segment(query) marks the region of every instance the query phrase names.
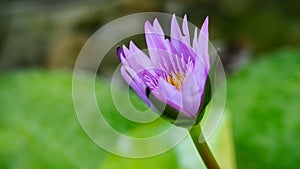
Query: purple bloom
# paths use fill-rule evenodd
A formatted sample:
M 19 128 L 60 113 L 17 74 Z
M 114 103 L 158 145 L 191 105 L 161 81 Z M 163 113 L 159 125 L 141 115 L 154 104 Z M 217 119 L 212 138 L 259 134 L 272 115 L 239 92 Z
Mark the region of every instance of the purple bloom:
M 157 99 L 165 103 L 178 111 L 182 115 L 195 120 L 198 117 L 200 108 L 202 104 L 206 82 L 210 66 L 208 51 L 208 16 L 205 20 L 200 31 L 195 28 L 192 43 L 190 38 L 188 24 L 186 14 L 184 17 L 181 30 L 174 14 L 171 23 L 171 33 L 170 38 L 165 38 L 164 32 L 156 18 L 152 24 L 148 21 L 145 22 L 145 37 L 150 58 L 131 41 L 128 48 L 124 45 L 120 48 L 117 49 L 117 54 L 122 64 L 121 71 L 122 75 L 126 81 L 147 105 L 155 111 L 155 105 L 153 105 L 149 99 L 149 92 Z

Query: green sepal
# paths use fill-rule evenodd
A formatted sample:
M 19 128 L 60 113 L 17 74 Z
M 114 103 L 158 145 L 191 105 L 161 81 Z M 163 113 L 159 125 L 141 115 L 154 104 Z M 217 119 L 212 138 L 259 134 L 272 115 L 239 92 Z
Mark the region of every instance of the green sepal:
M 201 120 L 204 116 L 206 108 L 211 99 L 211 84 L 210 79 L 208 76 L 207 79 L 206 83 L 203 97 L 202 101 L 198 114 L 197 118 L 195 122 L 195 125 L 198 125 Z

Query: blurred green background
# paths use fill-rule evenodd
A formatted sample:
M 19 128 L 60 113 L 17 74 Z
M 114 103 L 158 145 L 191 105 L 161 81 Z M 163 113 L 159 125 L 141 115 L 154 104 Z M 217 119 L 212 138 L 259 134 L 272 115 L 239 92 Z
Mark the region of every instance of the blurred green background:
M 100 148 L 90 140 L 81 127 L 76 117 L 72 101 L 72 69 L 80 50 L 88 38 L 103 25 L 119 17 L 137 12 L 157 12 L 174 13 L 181 18 L 187 12 L 189 21 L 200 27 L 205 16 L 210 16 L 210 38 L 219 52 L 227 74 L 227 83 L 228 91 L 226 109 L 232 126 L 227 128 L 232 131 L 237 168 L 247 169 L 260 168 L 270 168 L 274 169 L 287 168 L 298 168 L 300 164 L 300 149 L 298 145 L 300 141 L 300 105 L 300 23 L 299 0 L 268 0 L 264 1 L 252 0 L 237 1 L 229 0 L 206 0 L 166 1 L 118 0 L 114 1 L 102 0 L 98 1 L 92 0 L 85 1 L 73 0 L 62 1 L 34 0 L 28 1 L 22 0 L 14 1 L 2 0 L 0 4 L 0 158 L 0 169 L 30 168 L 76 168 L 107 169 L 122 168 L 172 168 L 187 169 L 198 168 L 192 164 L 198 164 L 201 159 L 188 156 L 194 156 L 193 151 L 187 148 L 176 148 L 156 157 L 144 159 L 132 159 L 122 158 L 108 153 Z M 105 98 L 110 95 L 109 80 L 105 80 L 118 63 L 116 57 L 112 52 L 106 63 L 99 73 L 100 80 L 96 80 L 97 98 Z M 142 133 L 143 129 L 121 119 L 111 100 L 107 99 L 105 106 L 106 116 L 114 127 L 125 132 Z M 132 100 L 139 109 L 146 109 L 137 97 L 133 95 Z M 185 154 L 186 158 L 197 162 L 185 162 L 181 154 Z M 120 90 L 120 97 L 126 93 Z

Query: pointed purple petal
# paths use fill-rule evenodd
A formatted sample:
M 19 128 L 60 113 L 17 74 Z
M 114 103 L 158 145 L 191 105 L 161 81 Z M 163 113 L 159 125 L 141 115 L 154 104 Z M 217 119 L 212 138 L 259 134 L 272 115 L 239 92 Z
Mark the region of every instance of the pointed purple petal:
M 201 34 L 202 32 L 204 36 L 208 39 L 209 34 L 208 33 L 208 26 L 209 22 L 209 18 L 208 15 L 205 19 L 205 20 L 202 25 L 201 30 Z
M 186 36 L 183 36 L 180 29 L 175 15 L 173 15 L 171 23 L 171 49 L 174 56 L 176 55 L 181 58 L 182 56 L 184 59 L 185 63 L 189 63 L 188 62 L 190 56 L 190 59 L 194 60 L 197 55 L 195 54 L 190 45 L 190 39 L 186 39 L 187 36 L 189 37 L 189 33 L 187 23 L 187 19 L 185 15 L 185 19 L 183 21 L 183 26 L 182 24 L 183 30 Z
M 205 84 L 209 71 L 201 59 L 202 58 L 197 58 L 195 62 L 195 65 L 192 71 L 195 76 L 197 83 L 200 86 L 205 86 Z
M 174 39 L 178 41 L 182 41 L 182 34 L 177 21 L 175 14 L 173 14 L 171 24 L 171 41 Z
M 121 62 L 125 64 L 132 68 L 134 71 L 138 73 L 145 70 L 150 70 L 148 71 L 154 74 L 153 69 L 155 68 L 154 66 L 147 55 L 143 52 L 131 41 L 130 42 L 130 49 L 126 48 L 125 44 L 124 46 L 123 44 L 123 52 L 125 56 L 123 57 L 122 53 L 120 54 Z
M 197 53 L 199 52 L 198 43 L 198 30 L 196 26 L 194 30 L 193 44 L 193 48 L 196 54 Z
M 145 91 L 146 91 L 146 87 L 142 87 L 141 84 L 141 79 L 139 79 L 139 77 L 135 75 L 134 74 L 132 78 L 132 71 L 131 74 L 128 72 L 124 66 L 122 66 L 121 69 L 121 73 L 123 77 L 127 83 L 138 95 L 149 107 L 151 107 L 151 103 L 149 99 L 147 97 Z M 137 84 L 138 82 L 139 84 L 139 85 Z
M 140 75 L 134 71 L 131 67 L 123 65 L 122 67 L 125 71 L 126 69 L 126 71 L 131 78 L 132 79 L 133 79 L 137 86 L 143 90 L 147 87 L 146 86 L 145 84 L 142 76 L 138 76 Z
M 147 55 L 142 51 L 131 41 L 130 42 L 130 51 L 132 51 L 133 55 L 134 63 L 141 65 L 143 69 L 149 70 L 150 71 L 154 69 L 154 66 Z
M 182 28 L 183 32 L 183 34 L 185 35 L 184 38 L 184 42 L 187 43 L 185 44 L 189 46 L 190 44 L 190 37 L 189 32 L 187 19 L 187 15 L 185 13 L 183 20 Z
M 165 35 L 163 30 L 158 21 L 157 18 L 155 18 L 153 24 L 153 28 L 154 32 L 158 33 L 157 34 L 161 36 L 161 38 L 164 38 L 164 34 Z
M 159 81 L 159 88 L 155 90 L 151 91 L 156 98 L 166 103 L 179 111 L 182 109 L 182 96 L 180 92 L 173 86 L 168 83 L 162 78 L 160 78 Z
M 203 91 L 203 87 L 198 85 L 197 82 L 197 81 L 193 73 L 191 72 L 190 72 L 185 79 L 182 91 L 182 97 L 183 107 L 186 112 L 193 117 L 196 118 L 199 110 L 202 95 Z
M 147 45 L 148 48 L 155 48 L 162 49 L 166 49 L 164 42 L 164 31 L 163 33 L 162 29 L 157 21 L 155 21 L 155 28 L 153 28 L 149 21 L 146 21 L 145 24 L 145 33 Z M 151 53 L 150 56 L 151 58 Z
M 207 16 L 201 28 L 197 43 L 199 56 L 202 58 L 203 58 L 203 62 L 204 62 L 207 69 L 209 69 L 210 65 L 208 49 L 209 40 L 208 30 L 208 18 Z
M 177 56 L 176 55 L 181 58 L 182 56 L 186 64 L 188 63 L 190 57 L 194 63 L 194 61 L 197 56 L 196 54 L 191 47 L 186 45 L 184 42 L 176 40 L 177 39 L 172 39 L 171 43 L 171 47 L 173 56 Z
M 162 29 L 157 20 L 156 18 L 154 21 L 153 28 L 152 25 L 147 21 L 146 20 L 145 27 L 145 35 L 148 49 L 152 63 L 154 64 L 156 68 L 161 68 L 160 64 L 165 65 L 166 68 L 166 69 L 170 69 L 169 64 L 170 66 L 168 59 L 170 56 L 170 44 L 168 40 L 164 38 L 164 33 Z

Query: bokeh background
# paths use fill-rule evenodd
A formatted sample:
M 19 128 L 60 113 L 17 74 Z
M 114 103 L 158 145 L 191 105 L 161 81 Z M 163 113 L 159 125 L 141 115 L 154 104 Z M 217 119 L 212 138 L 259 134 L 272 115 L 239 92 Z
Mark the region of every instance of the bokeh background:
M 231 123 L 232 139 L 234 146 L 235 161 L 237 168 L 249 169 L 256 168 L 298 168 L 300 164 L 300 149 L 298 144 L 300 140 L 300 89 L 300 14 L 299 10 L 300 0 L 267 0 L 263 1 L 255 0 L 236 1 L 232 0 L 198 0 L 166 1 L 118 0 L 114 1 L 102 0 L 79 1 L 79 0 L 54 1 L 44 0 L 15 1 L 1 0 L 0 5 L 0 163 L 0 168 L 125 168 L 180 168 L 184 169 L 197 168 L 197 166 L 188 166 L 182 159 L 182 151 L 173 150 L 156 157 L 145 159 L 130 159 L 122 158 L 112 155 L 98 147 L 90 140 L 81 128 L 76 116 L 73 106 L 71 89 L 72 85 L 72 70 L 80 50 L 89 37 L 103 25 L 122 16 L 138 12 L 162 12 L 174 14 L 181 17 L 186 13 L 193 24 L 200 26 L 206 16 L 210 16 L 210 39 L 218 50 L 226 71 L 228 92 L 226 111 Z M 105 109 L 108 113 L 107 117 L 115 127 L 125 131 L 141 133 L 143 128 L 135 127 L 119 117 L 112 102 L 107 101 Z M 109 56 L 99 73 L 99 77 L 107 77 L 119 62 L 113 52 Z M 102 98 L 110 97 L 108 80 L 99 80 L 96 85 L 98 90 L 97 97 Z M 133 101 L 136 106 L 142 105 L 139 99 L 133 96 Z

